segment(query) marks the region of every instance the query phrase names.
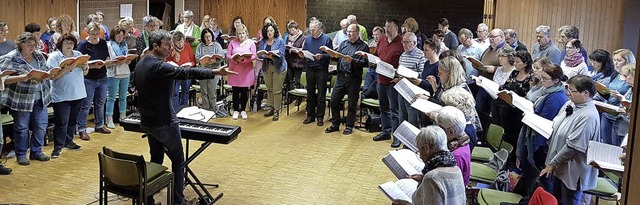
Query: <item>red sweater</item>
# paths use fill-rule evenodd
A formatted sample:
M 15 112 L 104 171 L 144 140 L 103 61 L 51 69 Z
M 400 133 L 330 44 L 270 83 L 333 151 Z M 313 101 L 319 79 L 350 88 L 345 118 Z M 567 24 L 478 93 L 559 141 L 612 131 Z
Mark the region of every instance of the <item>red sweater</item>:
M 402 36 L 398 35 L 389 43 L 386 36 L 382 37 L 378 42 L 376 49 L 375 55 L 379 57 L 383 61 L 392 65 L 392 66 L 397 68 L 399 64 L 399 59 L 404 50 L 401 42 L 402 40 Z M 387 85 L 391 83 L 391 79 L 382 75 L 378 74 L 378 82 L 382 85 Z
M 187 43 L 185 43 L 183 48 L 181 52 L 179 54 L 179 60 L 177 60 L 173 57 L 175 56 L 171 54 L 164 60 L 167 62 L 172 61 L 179 65 L 181 65 L 188 62 L 191 62 L 193 68 L 196 64 L 196 62 L 195 57 L 190 45 Z

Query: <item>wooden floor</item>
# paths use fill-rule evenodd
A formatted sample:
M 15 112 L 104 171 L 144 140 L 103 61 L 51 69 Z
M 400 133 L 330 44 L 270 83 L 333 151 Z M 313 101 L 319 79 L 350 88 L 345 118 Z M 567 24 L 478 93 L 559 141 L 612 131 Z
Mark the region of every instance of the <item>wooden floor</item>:
M 238 125 L 242 127 L 242 131 L 237 140 L 228 145 L 214 144 L 192 163 L 192 168 L 205 183 L 219 183 L 221 187 L 208 189 L 214 194 L 225 193 L 218 204 L 387 204 L 391 202 L 376 188 L 380 183 L 397 180 L 380 160 L 390 148 L 390 141 L 375 142 L 370 139 L 377 133 L 368 133 L 356 130 L 352 135 L 345 136 L 338 132 L 325 135 L 324 130 L 330 123 L 320 128 L 314 124 L 302 125 L 305 116 L 304 109 L 299 112 L 293 106 L 291 115 L 287 116 L 283 113 L 279 122 L 272 122 L 270 118 L 262 117 L 263 112 L 255 114 L 249 113 L 249 119 L 235 121 L 230 118 L 217 119 L 213 122 Z M 0 203 L 41 204 L 88 204 L 97 200 L 99 170 L 97 154 L 104 145 L 120 152 L 142 154 L 149 160 L 149 150 L 146 139 L 141 138 L 139 133 L 128 132 L 117 126 L 110 135 L 92 133 L 90 141 L 74 140 L 83 147 L 81 151 L 64 150 L 60 158 L 45 162 L 31 161 L 31 166 L 19 166 L 14 158 L 7 161 L 6 165 L 14 170 L 12 174 L 7 176 L 0 176 Z M 185 191 L 186 198 L 194 198 L 196 195 L 189 186 Z M 130 201 L 122 201 L 114 196 L 112 204 L 130 204 Z M 47 156 L 51 153 L 53 146 L 49 145 L 43 148 Z M 155 197 L 164 204 L 164 192 Z M 201 144 L 192 142 L 190 150 L 194 150 Z M 166 157 L 164 165 L 170 167 L 170 161 Z

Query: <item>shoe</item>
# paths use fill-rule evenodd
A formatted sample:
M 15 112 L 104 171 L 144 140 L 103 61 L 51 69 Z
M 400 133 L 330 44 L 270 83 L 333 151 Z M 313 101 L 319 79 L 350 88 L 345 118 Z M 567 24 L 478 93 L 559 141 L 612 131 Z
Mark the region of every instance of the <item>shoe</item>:
M 106 126 L 111 129 L 114 129 L 115 127 L 113 120 L 113 116 L 106 116 Z
M 278 121 L 279 119 L 279 110 L 275 110 L 275 112 L 273 114 L 272 121 Z
M 247 111 L 242 111 L 240 114 L 243 120 L 247 120 L 248 116 L 246 112 Z
M 79 138 L 86 141 L 90 140 L 90 138 L 86 131 L 82 131 L 80 132 L 79 133 Z
M 111 134 L 111 131 L 107 129 L 104 127 L 99 127 L 101 128 L 97 128 L 96 127 L 95 132 L 105 134 Z
M 353 130 L 353 127 L 348 126 L 344 129 L 346 130 L 343 130 L 342 134 L 344 135 L 348 135 L 352 134 Z
M 267 110 L 267 112 L 262 116 L 266 117 L 269 117 L 273 115 L 274 115 L 274 110 L 272 109 L 271 109 Z
M 78 145 L 72 142 L 67 144 L 64 147 L 64 148 L 72 150 L 81 150 L 81 146 Z
M 391 146 L 393 148 L 399 148 L 401 145 L 400 141 L 394 138 L 392 143 Z
M 50 157 L 45 155 L 44 153 L 40 152 L 40 153 L 33 155 L 32 153 L 29 158 L 29 159 L 33 160 L 44 161 L 49 161 L 50 159 Z
M 232 117 L 233 120 L 237 120 L 239 115 L 239 112 L 238 111 L 234 111 Z
M 17 161 L 20 165 L 24 165 L 25 166 L 30 164 L 30 161 L 24 156 L 22 157 L 17 157 Z
M 315 121 L 315 118 L 309 118 L 309 117 L 303 121 L 303 124 L 309 124 Z
M 391 138 L 389 135 L 386 135 L 382 133 L 379 134 L 374 137 L 373 136 L 373 141 L 380 141 L 392 139 Z
M 325 133 L 330 134 L 328 133 L 332 133 L 338 131 L 339 131 L 339 126 L 331 125 L 331 126 L 325 129 Z
M 51 158 L 59 158 L 61 154 L 62 150 L 62 148 L 54 148 L 51 155 Z
M 5 167 L 3 166 L 5 165 L 0 164 L 0 175 L 9 175 L 12 171 L 12 169 Z
M 119 118 L 119 122 L 121 123 L 122 122 L 126 119 L 126 116 L 122 114 L 121 114 Z
M 318 119 L 316 123 L 317 123 L 317 126 L 321 126 L 319 127 L 324 126 L 324 121 L 322 119 Z

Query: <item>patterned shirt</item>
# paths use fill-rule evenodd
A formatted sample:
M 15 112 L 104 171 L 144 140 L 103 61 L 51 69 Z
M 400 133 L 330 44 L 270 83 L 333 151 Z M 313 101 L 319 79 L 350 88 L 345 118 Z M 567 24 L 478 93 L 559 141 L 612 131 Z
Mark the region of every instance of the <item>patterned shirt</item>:
M 4 105 L 15 111 L 26 112 L 31 112 L 36 99 L 40 99 L 43 100 L 43 105 L 46 106 L 50 103 L 50 91 L 51 83 L 48 78 L 41 82 L 34 80 L 30 80 L 26 82 L 19 82 L 7 86 L 5 91 L 1 93 L 0 104 Z M 49 69 L 46 65 L 46 60 L 40 52 L 35 52 L 33 56 L 37 66 L 35 67 L 25 60 L 20 52 L 17 49 L 10 52 L 7 55 L 0 57 L 0 71 L 10 70 L 14 70 L 17 72 L 12 75 L 20 75 L 25 74 L 33 70 L 39 70 L 48 71 Z M 39 93 L 42 96 L 35 96 Z

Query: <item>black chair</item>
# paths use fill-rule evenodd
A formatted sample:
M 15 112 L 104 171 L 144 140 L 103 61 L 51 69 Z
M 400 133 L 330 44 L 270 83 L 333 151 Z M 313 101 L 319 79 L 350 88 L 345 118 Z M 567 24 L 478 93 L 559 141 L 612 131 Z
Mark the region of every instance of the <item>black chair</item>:
M 174 177 L 172 172 L 167 171 L 168 168 L 156 163 L 145 162 L 142 155 L 134 155 L 116 152 L 103 146 L 103 153 L 99 153 L 100 173 L 100 187 L 99 200 L 100 204 L 108 204 L 107 196 L 108 192 L 133 199 L 133 204 L 148 204 L 146 199 L 166 187 L 167 189 L 167 200 L 168 204 L 173 204 L 173 193 L 172 186 L 174 182 Z

